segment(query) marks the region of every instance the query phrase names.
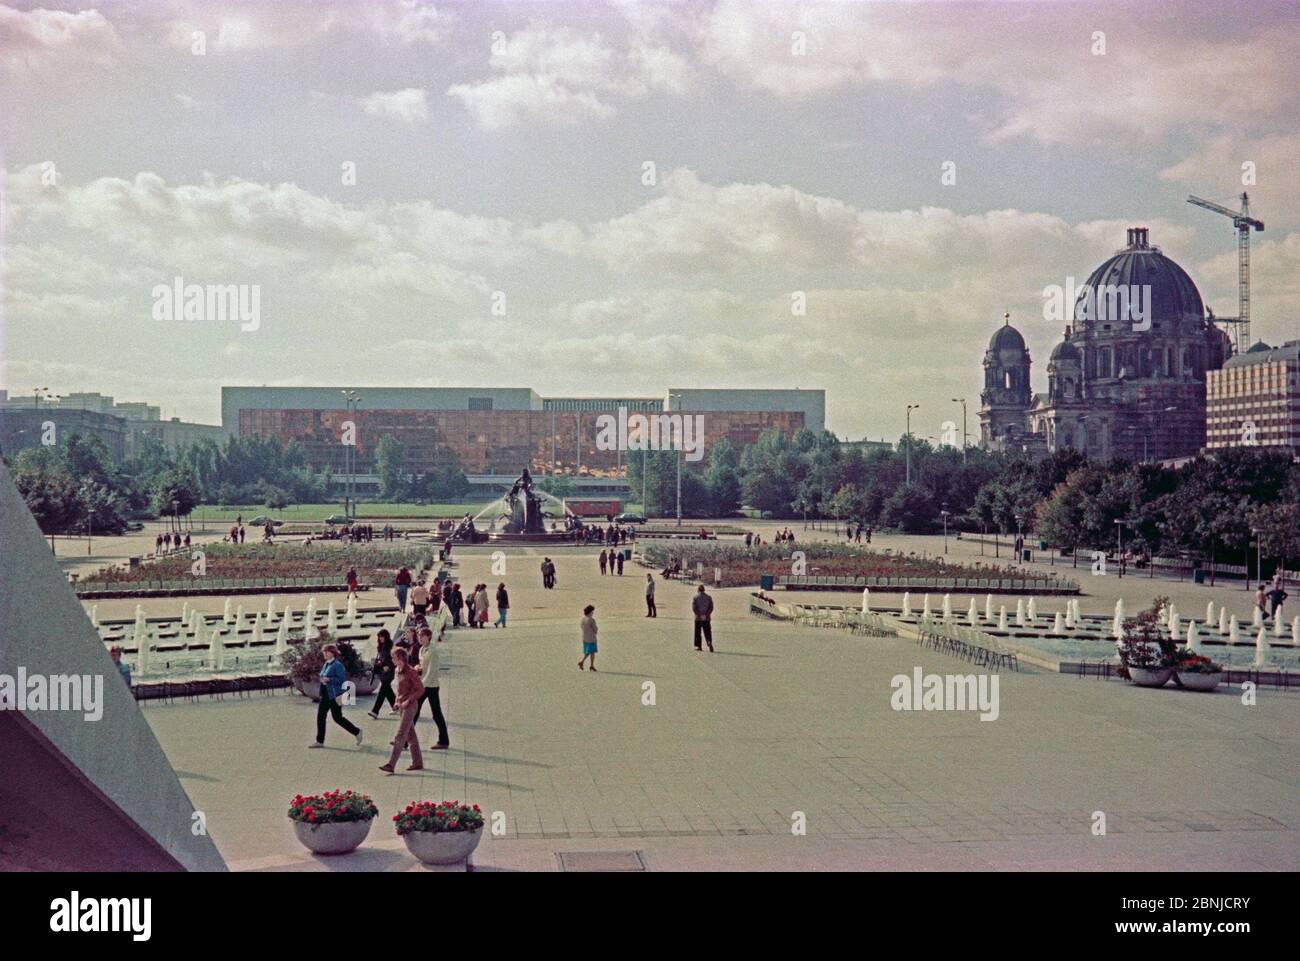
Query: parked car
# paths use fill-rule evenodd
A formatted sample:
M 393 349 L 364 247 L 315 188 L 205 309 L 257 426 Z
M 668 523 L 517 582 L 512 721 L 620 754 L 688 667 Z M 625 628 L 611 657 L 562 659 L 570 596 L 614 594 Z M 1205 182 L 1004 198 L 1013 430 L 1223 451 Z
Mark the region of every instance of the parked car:
M 328 525 L 344 526 L 352 524 L 352 519 L 345 515 L 333 514 L 326 517 L 324 523 Z
M 614 517 L 614 521 L 620 524 L 642 524 L 646 523 L 646 519 L 643 515 L 635 513 L 620 513 Z
M 264 527 L 268 522 L 274 527 L 283 526 L 283 520 L 274 519 L 266 515 L 259 515 L 250 519 L 249 524 L 259 527 Z

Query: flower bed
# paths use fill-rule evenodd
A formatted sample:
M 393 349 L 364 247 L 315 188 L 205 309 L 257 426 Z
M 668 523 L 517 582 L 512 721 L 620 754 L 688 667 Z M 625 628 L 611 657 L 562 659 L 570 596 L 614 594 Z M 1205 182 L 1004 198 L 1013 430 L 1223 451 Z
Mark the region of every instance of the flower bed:
M 642 558 L 652 567 L 663 570 L 672 558 L 679 560 L 684 570 L 694 572 L 697 563 L 703 563 L 707 578 L 712 581 L 713 568 L 722 568 L 721 587 L 758 586 L 762 575 L 781 576 L 793 573 L 794 551 L 802 552 L 804 569 L 797 572 L 823 576 L 992 578 L 999 579 L 1024 578 L 1024 572 L 1016 568 L 991 565 L 946 563 L 936 558 L 924 558 L 898 553 L 865 551 L 860 548 L 819 542 L 760 546 L 756 548 L 701 542 L 696 546 L 687 541 L 642 546 Z
M 433 548 L 425 545 L 383 546 L 373 544 L 253 544 L 235 545 L 216 543 L 196 546 L 190 550 L 142 564 L 136 568 L 116 567 L 106 568 L 80 579 L 78 587 L 93 584 L 130 586 L 139 583 L 166 581 L 203 583 L 204 579 L 239 580 L 328 577 L 341 583 L 347 570 L 354 566 L 362 583 L 388 585 L 401 565 L 405 565 L 416 571 L 426 569 L 432 562 Z M 192 572 L 192 552 L 201 550 L 204 554 L 205 574 L 197 578 Z

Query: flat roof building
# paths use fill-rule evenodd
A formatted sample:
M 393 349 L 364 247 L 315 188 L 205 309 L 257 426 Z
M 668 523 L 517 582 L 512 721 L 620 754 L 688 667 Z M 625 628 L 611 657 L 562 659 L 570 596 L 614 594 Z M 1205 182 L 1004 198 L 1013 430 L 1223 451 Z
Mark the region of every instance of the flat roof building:
M 1300 456 L 1300 340 L 1294 340 L 1274 349 L 1260 341 L 1244 353 L 1230 358 L 1220 370 L 1209 371 L 1207 381 L 1207 449 L 1213 450 L 1239 446 L 1287 447 L 1294 455 Z

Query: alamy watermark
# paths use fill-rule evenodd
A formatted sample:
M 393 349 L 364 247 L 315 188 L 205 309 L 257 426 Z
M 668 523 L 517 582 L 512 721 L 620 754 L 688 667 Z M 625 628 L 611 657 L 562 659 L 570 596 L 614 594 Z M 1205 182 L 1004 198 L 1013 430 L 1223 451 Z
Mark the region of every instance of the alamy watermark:
M 979 721 L 995 721 L 1000 714 L 999 697 L 999 676 L 986 674 L 952 675 L 924 674 L 922 667 L 916 666 L 911 676 L 903 674 L 895 675 L 891 680 L 890 707 L 896 711 L 979 711 Z
M 152 289 L 152 316 L 154 320 L 165 321 L 183 320 L 188 321 L 221 322 L 238 319 L 241 331 L 250 332 L 260 329 L 260 284 L 186 284 L 181 276 L 176 276 L 171 285 L 159 284 Z
M 86 721 L 99 721 L 103 715 L 103 675 L 28 674 L 26 668 L 19 666 L 17 675 L 0 674 L 0 710 L 16 710 L 24 713 L 38 711 L 61 711 L 82 712 Z
M 646 451 L 683 450 L 687 461 L 696 462 L 704 457 L 704 416 L 700 414 L 663 413 L 653 414 L 634 413 L 630 415 L 625 407 L 619 407 L 617 415 L 607 413 L 596 417 L 597 432 L 596 448 L 603 451 Z
M 1077 286 L 1072 276 L 1067 276 L 1065 286 L 1050 284 L 1043 289 L 1044 304 L 1043 317 L 1049 321 L 1068 321 L 1072 319 L 1096 321 L 1115 321 L 1132 324 L 1133 331 L 1139 332 L 1151 329 L 1151 288 L 1149 284 L 1106 284 L 1094 285 L 1086 283 Z

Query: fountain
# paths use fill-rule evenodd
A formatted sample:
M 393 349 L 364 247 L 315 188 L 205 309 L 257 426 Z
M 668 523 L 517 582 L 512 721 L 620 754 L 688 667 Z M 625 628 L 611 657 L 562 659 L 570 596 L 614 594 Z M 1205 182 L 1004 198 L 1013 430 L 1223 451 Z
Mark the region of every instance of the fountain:
M 910 592 L 905 591 L 902 598 L 901 614 L 904 618 L 908 618 L 912 616 L 911 601 L 911 597 Z
M 870 613 L 870 592 L 868 588 L 864 588 L 862 594 L 862 613 Z
M 991 622 L 993 619 L 993 598 L 992 594 L 986 594 L 985 600 L 984 619 Z
M 1255 652 L 1253 663 L 1253 667 L 1260 668 L 1267 666 L 1268 662 L 1269 643 L 1267 637 L 1266 629 L 1261 625 L 1256 639 Z
M 997 623 L 997 627 L 1000 632 L 1007 632 L 1007 611 L 1005 605 L 1001 605 L 999 611 Z
M 1027 616 L 1030 623 L 1032 624 L 1036 623 L 1037 617 L 1037 609 L 1035 597 L 1030 597 L 1027 604 Z
M 569 538 L 568 527 L 576 518 L 564 506 L 561 500 L 546 492 L 534 488 L 530 472 L 525 468 L 506 494 L 474 515 L 461 521 L 452 538 L 472 542 L 505 542 L 530 543 L 563 542 Z M 542 505 L 544 499 L 559 505 L 566 518 L 565 531 L 548 531 Z
M 1016 626 L 1022 628 L 1026 626 L 1025 611 L 1025 606 L 1023 598 L 1018 598 L 1016 606 Z
M 1187 649 L 1193 653 L 1200 653 L 1199 635 L 1196 623 L 1193 619 L 1189 623 L 1187 631 L 1186 644 Z M 1207 613 L 1211 612 L 1207 608 Z

